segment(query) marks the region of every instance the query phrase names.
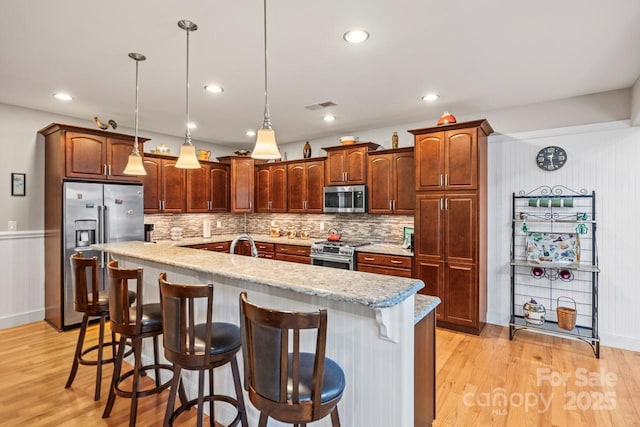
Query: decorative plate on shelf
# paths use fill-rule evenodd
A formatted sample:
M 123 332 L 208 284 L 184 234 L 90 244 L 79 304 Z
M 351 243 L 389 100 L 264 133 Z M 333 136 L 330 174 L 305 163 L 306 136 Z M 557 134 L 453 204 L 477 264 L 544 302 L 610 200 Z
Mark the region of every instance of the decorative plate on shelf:
M 580 248 L 579 235 L 571 233 L 528 232 L 526 236 L 526 257 L 528 261 L 534 262 L 543 265 L 577 267 L 580 261 Z

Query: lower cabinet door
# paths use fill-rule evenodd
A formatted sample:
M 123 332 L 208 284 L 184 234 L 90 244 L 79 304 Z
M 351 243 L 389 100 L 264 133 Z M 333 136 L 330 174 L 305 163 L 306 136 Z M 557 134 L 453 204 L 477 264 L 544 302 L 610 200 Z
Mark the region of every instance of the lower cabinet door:
M 471 327 L 478 327 L 478 319 L 477 268 L 475 264 L 461 264 L 447 263 L 446 266 L 443 299 L 445 300 L 443 321 Z
M 441 303 L 436 309 L 436 319 L 442 319 L 444 308 L 447 303 L 444 297 L 443 287 L 444 283 L 444 262 L 431 260 L 433 259 L 420 257 L 416 257 L 414 267 L 415 277 L 421 280 L 425 283 L 425 287 L 420 290 L 419 293 L 427 295 L 436 296 L 441 299 Z

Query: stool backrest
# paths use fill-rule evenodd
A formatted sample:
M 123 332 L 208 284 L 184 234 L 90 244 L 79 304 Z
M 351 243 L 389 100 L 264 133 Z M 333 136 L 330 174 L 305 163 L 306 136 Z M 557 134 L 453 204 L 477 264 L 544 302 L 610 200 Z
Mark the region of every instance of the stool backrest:
M 208 366 L 211 361 L 210 351 L 211 345 L 213 306 L 213 284 L 201 285 L 179 284 L 168 282 L 166 278 L 166 273 L 160 273 L 159 280 L 163 328 L 163 343 L 167 360 L 187 368 L 191 367 L 195 368 Z M 196 334 L 196 325 L 204 326 L 204 342 L 201 335 L 197 339 Z M 206 306 L 206 324 L 198 315 L 205 312 Z
M 79 312 L 93 313 L 97 313 L 102 309 L 99 305 L 98 261 L 96 257 L 88 258 L 84 258 L 82 251 L 71 255 L 70 259 L 71 265 L 71 275 L 74 288 L 74 309 Z
M 278 412 L 286 414 L 287 418 L 301 420 L 299 421 L 320 419 L 322 382 L 324 377 L 325 354 L 327 323 L 327 312 L 323 309 L 312 312 L 287 312 L 259 306 L 248 301 L 246 292 L 241 292 L 240 297 L 240 308 L 241 326 L 243 330 L 243 352 L 245 371 L 245 386 L 252 402 L 259 410 L 280 419 Z M 315 352 L 312 389 L 302 393 L 299 381 L 300 375 L 300 331 L 316 329 Z M 301 394 L 310 395 L 310 399 L 300 400 Z
M 130 335 L 140 335 L 142 331 L 143 285 L 143 268 L 119 268 L 117 261 L 113 260 L 107 264 L 107 268 L 109 283 L 109 311 L 112 330 L 115 332 Z M 136 298 L 135 313 L 131 312 L 129 296 L 129 280 L 136 280 Z

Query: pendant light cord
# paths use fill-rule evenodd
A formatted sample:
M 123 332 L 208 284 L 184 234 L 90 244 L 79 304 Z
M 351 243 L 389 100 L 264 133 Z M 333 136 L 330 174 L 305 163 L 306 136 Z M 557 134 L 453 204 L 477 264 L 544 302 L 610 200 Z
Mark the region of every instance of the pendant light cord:
M 136 97 L 135 120 L 135 130 L 134 143 L 133 154 L 139 155 L 138 136 L 138 126 L 139 122 L 138 117 L 138 109 L 139 101 L 138 92 L 139 94 L 138 74 L 139 60 L 136 60 Z
M 265 97 L 264 119 L 262 127 L 266 129 L 271 129 L 270 117 L 268 103 L 268 62 L 267 39 L 267 17 L 266 0 L 264 0 L 263 7 L 264 8 L 263 19 L 264 23 L 263 27 L 264 33 L 264 54 L 265 70 L 264 75 Z
M 189 38 L 191 29 L 186 28 L 187 38 L 186 61 L 186 131 L 185 135 L 187 144 L 191 144 L 191 135 L 189 125 Z

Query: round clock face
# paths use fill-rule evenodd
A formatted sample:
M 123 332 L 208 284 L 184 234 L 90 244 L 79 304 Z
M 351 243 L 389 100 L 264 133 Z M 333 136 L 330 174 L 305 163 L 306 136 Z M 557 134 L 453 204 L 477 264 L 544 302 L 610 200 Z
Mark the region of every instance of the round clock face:
M 556 170 L 562 167 L 566 162 L 567 158 L 567 154 L 565 150 L 557 146 L 549 146 L 540 150 L 537 155 L 536 158 L 537 165 L 542 169 L 547 171 L 551 171 Z

